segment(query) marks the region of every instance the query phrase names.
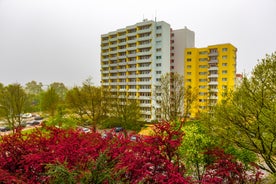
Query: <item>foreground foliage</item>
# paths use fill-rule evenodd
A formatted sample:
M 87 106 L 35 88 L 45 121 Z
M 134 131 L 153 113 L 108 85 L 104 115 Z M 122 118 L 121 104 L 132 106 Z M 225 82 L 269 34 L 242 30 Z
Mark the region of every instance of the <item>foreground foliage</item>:
M 273 53 L 260 61 L 253 70 L 251 78 L 245 77 L 237 90 L 227 96 L 221 104 L 216 107 L 206 123 L 210 129 L 209 132 L 214 134 L 216 136 L 221 138 L 230 143 L 247 150 L 253 152 L 258 155 L 261 160 L 259 167 L 274 175 L 276 174 L 276 120 L 276 76 L 276 53 Z
M 50 127 L 44 127 L 42 130 L 38 129 L 27 135 L 23 135 L 21 131 L 18 131 L 14 134 L 3 136 L 0 145 L 0 183 L 177 183 L 181 184 L 186 183 L 220 183 L 224 181 L 228 183 L 250 183 L 257 183 L 260 178 L 260 174 L 253 169 L 249 175 L 246 168 L 229 154 L 225 154 L 223 150 L 218 149 L 206 150 L 206 154 L 210 159 L 205 173 L 200 181 L 193 180 L 190 176 L 185 176 L 185 168 L 178 153 L 178 149 L 182 141 L 185 141 L 184 133 L 167 122 L 156 124 L 154 129 L 155 135 L 147 137 L 141 137 L 135 134 L 135 139 L 129 134 L 125 132 L 117 134 L 113 131 L 102 134 L 94 131 L 86 133 L 71 129 L 61 129 Z

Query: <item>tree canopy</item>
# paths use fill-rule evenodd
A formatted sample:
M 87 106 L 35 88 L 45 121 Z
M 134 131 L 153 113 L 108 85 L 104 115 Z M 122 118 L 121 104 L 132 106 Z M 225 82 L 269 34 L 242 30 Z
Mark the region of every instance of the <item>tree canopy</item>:
M 252 73 L 251 77 L 244 77 L 239 87 L 232 93 L 227 96 L 214 110 L 210 115 L 207 125 L 212 133 L 237 146 L 246 149 L 255 153 L 261 158 L 259 166 L 263 169 L 271 173 L 276 173 L 276 53 L 273 53 L 260 61 L 255 67 Z

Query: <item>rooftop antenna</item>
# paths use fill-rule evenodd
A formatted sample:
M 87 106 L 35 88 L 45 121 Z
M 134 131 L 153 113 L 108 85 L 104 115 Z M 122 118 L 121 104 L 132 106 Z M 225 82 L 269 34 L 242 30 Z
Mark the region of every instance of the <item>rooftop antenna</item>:
M 155 23 L 157 20 L 157 10 L 155 10 Z

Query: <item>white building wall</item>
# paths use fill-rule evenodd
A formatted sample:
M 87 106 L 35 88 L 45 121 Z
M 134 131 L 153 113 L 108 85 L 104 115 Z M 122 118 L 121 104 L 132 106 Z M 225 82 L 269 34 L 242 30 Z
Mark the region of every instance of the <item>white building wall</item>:
M 185 49 L 187 48 L 191 48 L 195 47 L 195 36 L 194 32 L 190 30 L 185 27 L 184 29 L 173 30 L 173 32 L 172 32 L 174 36 L 172 38 L 173 43 L 172 44 L 173 49 L 172 50 L 173 55 L 171 59 L 175 60 L 174 61 L 174 71 L 182 75 L 184 74 L 184 57 Z
M 187 29 L 175 30 L 173 40 L 174 43 L 171 43 L 171 28 L 169 24 L 163 21 L 158 22 L 150 20 L 143 20 L 145 21 L 101 35 L 102 39 L 101 44 L 101 61 L 102 81 L 102 85 L 109 88 L 112 91 L 118 91 L 122 97 L 131 92 L 136 94 L 135 98 L 141 102 L 150 101 L 150 103 L 141 103 L 140 105 L 141 109 L 149 109 L 148 111 L 142 110 L 141 113 L 141 117 L 151 117 L 149 118 L 144 118 L 147 122 L 156 119 L 155 111 L 158 106 L 155 99 L 155 87 L 159 82 L 162 75 L 171 72 L 171 56 L 172 52 L 171 48 L 173 44 L 174 62 L 176 71 L 183 74 L 184 66 L 184 51 L 186 47 L 194 47 L 194 32 Z M 150 38 L 139 36 L 143 33 L 150 33 Z M 141 43 L 141 39 L 151 40 L 150 42 L 145 44 Z M 149 93 L 153 96 L 143 96 L 142 93 Z M 147 56 L 152 55 L 147 60 L 140 57 Z M 140 72 L 144 70 L 151 71 L 146 74 Z M 136 37 L 133 41 L 128 39 L 128 37 L 132 37 Z M 150 28 L 140 29 L 144 26 L 146 27 L 151 24 Z M 135 43 L 133 47 L 129 47 L 129 43 Z M 137 66 L 134 68 L 129 68 L 131 64 Z M 135 54 L 130 54 L 129 51 L 135 51 Z M 132 30 L 132 29 L 136 31 L 128 33 L 128 30 Z M 121 36 L 120 32 L 127 32 Z M 130 57 L 135 59 L 134 61 L 130 61 Z M 134 72 L 134 74 L 129 74 L 130 70 Z M 125 46 L 125 49 L 121 49 L 120 46 Z M 144 87 L 150 85 L 150 89 Z M 130 85 L 135 86 L 134 88 L 130 88 Z M 130 78 L 135 79 L 133 83 Z M 122 38 L 126 41 L 121 42 Z M 150 51 L 146 50 L 151 47 Z M 125 52 L 125 56 L 121 54 Z M 126 75 L 122 75 L 123 72 Z

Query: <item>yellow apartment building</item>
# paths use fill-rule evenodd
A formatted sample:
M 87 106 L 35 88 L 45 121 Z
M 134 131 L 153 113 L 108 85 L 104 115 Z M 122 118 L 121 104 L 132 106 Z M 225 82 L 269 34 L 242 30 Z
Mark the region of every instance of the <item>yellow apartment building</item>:
M 228 42 L 227 44 L 223 44 L 211 45 L 207 47 L 203 48 L 189 48 L 185 49 L 184 70 L 184 79 L 186 88 L 191 88 L 193 92 L 197 94 L 196 100 L 194 101 L 189 114 L 191 118 L 197 117 L 200 112 L 210 110 L 214 104 L 219 103 L 226 91 L 234 90 L 236 78 L 236 56 L 237 48 Z

